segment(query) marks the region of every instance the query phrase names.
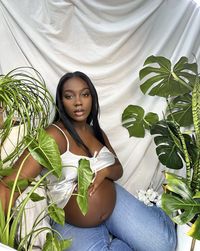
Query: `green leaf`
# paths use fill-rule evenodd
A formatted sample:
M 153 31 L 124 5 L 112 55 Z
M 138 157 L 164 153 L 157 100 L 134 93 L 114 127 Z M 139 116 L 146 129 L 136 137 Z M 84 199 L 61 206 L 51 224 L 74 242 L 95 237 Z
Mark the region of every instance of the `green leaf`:
M 22 191 L 27 187 L 30 183 L 28 179 L 20 179 L 16 181 L 18 182 L 17 183 L 15 191 L 17 192 Z M 8 180 L 7 185 L 10 189 L 12 189 L 14 182 L 15 181 L 9 181 Z
M 64 225 L 65 223 L 65 213 L 63 209 L 58 207 L 56 204 L 53 204 L 49 206 L 48 209 L 48 213 L 51 218 L 57 223 L 61 225 Z
M 200 204 L 198 204 L 193 200 L 184 199 L 177 197 L 179 196 L 168 194 L 163 194 L 162 197 L 162 208 L 173 221 L 179 225 L 188 223 L 189 222 L 199 213 L 200 213 Z
M 192 98 L 190 94 L 184 94 L 173 99 L 170 103 L 170 107 L 171 111 L 167 118 L 167 119 L 172 120 L 172 115 L 173 117 L 173 119 L 181 126 L 189 126 L 193 123 L 192 112 Z
M 145 128 L 148 129 L 149 129 L 155 124 L 159 121 L 159 118 L 157 114 L 152 112 L 150 112 L 146 114 L 144 118 Z
M 2 206 L 1 199 L 0 201 L 0 241 L 1 243 L 5 243 L 4 236 L 4 229 L 6 224 L 4 211 Z
M 146 114 L 145 116 L 144 111 L 144 110 L 142 107 L 134 105 L 129 105 L 124 111 L 122 115 L 122 125 L 128 130 L 129 134 L 130 137 L 134 136 L 135 137 L 144 137 L 145 135 L 145 128 L 148 129 L 155 123 L 158 121 L 158 115 L 154 113 L 151 112 Z
M 61 249 L 61 250 L 65 250 L 71 247 L 72 241 L 73 240 L 69 239 L 67 240 L 59 240 L 60 245 Z
M 35 69 L 31 67 L 19 67 L 14 69 L 6 74 L 0 74 L 0 95 L 1 105 L 4 109 L 4 113 L 3 130 L 1 130 L 1 144 L 3 145 L 4 141 L 9 137 L 12 130 L 18 128 L 18 133 L 16 133 L 16 141 L 14 149 L 10 152 L 6 152 L 6 155 L 3 160 L 4 165 L 11 163 L 11 167 L 15 162 L 19 155 L 26 146 L 24 136 L 28 134 L 29 135 L 36 136 L 39 128 L 45 128 L 49 123 L 49 119 L 51 112 L 52 105 L 54 104 L 53 98 L 50 93 L 46 87 L 44 80 L 39 72 Z M 16 127 L 12 127 L 16 125 Z
M 162 198 L 162 207 L 165 212 L 170 216 L 172 220 L 178 224 L 184 224 L 190 222 L 196 215 L 200 213 L 200 204 L 198 200 L 197 200 L 192 197 L 193 193 L 191 189 L 187 186 L 186 179 L 177 175 L 170 173 L 166 173 L 166 175 L 167 185 L 164 186 L 165 190 L 165 193 L 163 193 Z
M 79 207 L 83 215 L 87 215 L 86 214 L 88 211 L 88 188 L 90 185 L 92 181 L 93 177 L 93 173 L 90 167 L 90 163 L 89 160 L 85 159 L 81 159 L 79 160 L 78 173 L 78 194 L 76 199 Z
M 198 216 L 198 217 L 194 223 L 193 223 L 191 228 L 190 229 L 187 233 L 188 235 L 195 239 L 200 240 L 200 230 L 199 232 L 200 226 L 200 216 Z
M 34 159 L 36 159 L 41 165 L 45 167 L 49 170 L 54 170 L 54 175 L 58 177 L 62 176 L 61 175 L 62 166 L 60 154 L 57 143 L 55 141 L 45 130 L 41 129 L 38 135 L 38 139 L 34 139 L 27 137 L 27 140 L 28 148 L 30 152 Z
M 55 234 L 47 233 L 46 237 L 46 241 L 43 247 L 42 251 L 63 251 L 69 248 L 70 247 L 72 242 L 71 239 L 67 240 L 62 240 L 58 239 L 56 235 Z
M 193 63 L 194 64 L 189 64 L 187 58 L 185 57 L 180 58 L 178 62 L 175 65 L 173 69 L 171 69 L 171 62 L 167 58 L 159 56 L 151 56 L 146 59 L 144 64 L 145 68 L 141 69 L 139 75 L 141 80 L 145 79 L 143 83 L 142 83 L 140 87 L 143 93 L 147 93 L 152 96 L 156 95 L 157 96 L 164 97 L 175 96 L 187 93 L 190 93 L 194 84 L 194 79 L 197 73 L 197 64 Z
M 178 62 L 174 65 L 174 69 L 173 69 L 178 75 L 182 77 L 183 76 L 187 76 L 188 79 L 190 75 L 194 81 L 194 77 L 198 74 L 198 68 L 196 63 L 188 63 L 188 58 L 186 57 L 181 57 Z
M 42 250 L 45 251 L 61 251 L 61 250 L 60 246 L 59 241 L 53 234 L 49 233 L 47 233 L 46 240 L 45 244 L 44 245 Z
M 157 147 L 156 148 L 156 152 L 161 163 L 167 167 L 173 169 L 181 169 L 183 166 L 183 160 L 184 156 L 182 147 L 180 139 L 178 138 L 178 134 L 174 125 L 172 122 L 162 120 L 157 123 L 157 124 L 153 125 L 150 131 L 151 135 L 158 135 L 154 137 L 154 141 Z
M 189 200 L 193 199 L 193 194 L 192 190 L 188 187 L 186 179 L 182 177 L 175 174 L 169 172 L 165 172 L 165 177 L 167 181 L 167 185 L 165 185 L 165 189 L 166 189 L 181 196 L 183 199 L 187 199 Z
M 33 192 L 30 196 L 30 199 L 34 202 L 40 201 L 44 199 L 45 197 L 44 196 L 40 196 L 39 194 Z
M 154 63 L 158 63 L 163 70 L 166 69 L 166 71 L 171 68 L 171 64 L 170 60 L 166 58 L 161 56 L 156 56 L 158 57 L 151 55 L 153 56 L 150 56 L 145 60 L 144 65 L 152 64 Z
M 199 198 L 200 200 L 200 191 L 198 191 L 198 193 L 197 191 L 193 197 L 194 198 Z
M 1 168 L 0 171 L 0 176 L 7 176 L 11 175 L 14 170 L 13 168 Z
M 148 92 L 149 88 L 151 88 L 154 84 L 155 83 L 159 83 L 164 79 L 162 78 L 166 76 L 163 73 L 161 76 L 161 74 L 157 76 L 153 76 L 146 80 L 140 87 L 140 88 L 144 95 L 145 94 Z M 143 72 L 140 71 L 140 74 L 145 75 L 149 74 L 150 72 L 150 70 L 154 72 L 153 68 L 152 67 L 150 68 L 151 67 L 147 67 L 143 69 Z

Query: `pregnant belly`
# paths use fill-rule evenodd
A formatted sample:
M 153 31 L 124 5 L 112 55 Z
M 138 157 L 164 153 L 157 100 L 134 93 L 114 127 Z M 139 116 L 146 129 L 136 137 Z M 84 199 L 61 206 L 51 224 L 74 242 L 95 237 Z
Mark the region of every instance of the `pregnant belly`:
M 106 219 L 107 219 L 112 212 L 114 208 L 115 204 L 116 196 L 114 183 L 110 180 L 109 179 L 105 179 L 101 184 L 96 191 L 92 196 L 88 196 L 88 211 L 86 215 L 84 216 L 81 212 L 76 201 L 76 195 L 72 195 L 70 199 L 64 209 L 65 210 L 65 214 L 66 222 L 73 225 L 80 227 L 92 227 L 96 226 L 100 224 Z

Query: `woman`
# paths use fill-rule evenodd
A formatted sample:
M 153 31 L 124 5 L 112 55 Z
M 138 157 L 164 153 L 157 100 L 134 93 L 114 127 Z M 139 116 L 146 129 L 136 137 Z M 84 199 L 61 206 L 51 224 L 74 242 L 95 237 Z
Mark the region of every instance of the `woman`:
M 66 223 L 63 227 L 54 223 L 53 228 L 60 232 L 64 239 L 73 238 L 72 247 L 68 250 L 75 251 L 98 251 L 102 250 L 127 251 L 131 250 L 144 251 L 171 251 L 175 250 L 176 242 L 176 235 L 174 226 L 168 216 L 160 209 L 156 207 L 148 207 L 138 200 L 119 185 L 114 182 L 122 176 L 122 167 L 105 134 L 100 127 L 98 121 L 99 106 L 97 93 L 90 79 L 84 73 L 78 72 L 65 74 L 60 80 L 57 88 L 56 101 L 58 109 L 54 123 L 48 129 L 49 133 L 54 136 L 58 143 L 63 164 L 71 167 L 63 168 L 63 178 L 59 185 L 53 176 L 50 179 L 49 192 L 59 205 L 64 208 L 66 215 Z M 71 195 L 76 187 L 77 171 L 73 168 L 78 166 L 78 161 L 82 158 L 89 159 L 91 168 L 93 170 L 95 178 L 88 191 L 89 199 L 89 210 L 85 217 L 82 215 L 77 205 L 75 195 Z
M 62 173 L 62 178 L 58 180 L 52 175 L 48 177 L 48 192 L 51 199 L 64 209 L 67 223 L 63 226 L 53 223 L 52 227 L 59 232 L 66 239 L 72 239 L 72 246 L 67 250 L 74 251 L 101 251 L 105 250 L 124 251 L 174 251 L 176 244 L 176 235 L 174 225 L 166 214 L 160 209 L 156 207 L 148 207 L 133 196 L 115 182 L 121 177 L 123 172 L 122 167 L 114 151 L 111 146 L 107 137 L 100 127 L 98 120 L 99 109 L 98 98 L 96 91 L 90 79 L 83 72 L 66 73 L 60 80 L 57 89 L 56 98 L 57 110 L 54 123 L 45 130 L 56 140 L 60 151 L 63 166 Z M 88 192 L 88 199 L 89 209 L 85 217 L 82 215 L 76 201 L 77 172 L 78 162 L 83 158 L 89 160 L 91 168 L 94 174 L 94 178 Z M 27 178 L 35 177 L 40 173 L 44 173 L 47 171 L 41 166 L 30 156 L 26 162 L 21 175 Z M 6 211 L 9 195 L 9 190 L 2 186 L 0 190 L 0 196 L 3 203 L 3 207 Z M 26 150 L 19 159 L 19 163 L 23 160 L 27 153 Z M 14 179 L 15 174 L 13 174 L 8 180 Z

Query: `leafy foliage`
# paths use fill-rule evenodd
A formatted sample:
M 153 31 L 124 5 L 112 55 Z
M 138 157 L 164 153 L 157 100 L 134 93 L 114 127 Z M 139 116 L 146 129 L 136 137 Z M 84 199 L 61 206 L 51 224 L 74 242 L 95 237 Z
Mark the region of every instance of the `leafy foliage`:
M 25 206 L 30 199 L 34 202 L 39 201 L 45 198 L 39 195 L 35 192 L 38 187 L 44 186 L 46 177 L 52 173 L 57 177 L 61 177 L 61 162 L 59 149 L 55 141 L 42 129 L 48 125 L 51 111 L 54 106 L 53 98 L 47 89 L 44 80 L 38 71 L 31 67 L 20 67 L 11 71 L 5 75 L 0 75 L 0 153 L 0 179 L 13 173 L 13 164 L 19 156 L 24 148 L 28 148 L 30 153 L 24 159 L 17 169 L 16 179 L 8 184 L 10 188 L 11 192 L 7 215 L 5 215 L 0 200 L 0 242 L 11 247 L 15 247 L 19 250 L 32 250 L 34 238 L 31 238 L 33 234 L 37 236 L 40 232 L 48 230 L 49 234 L 44 249 L 49 250 L 50 245 L 58 249 L 52 249 L 62 251 L 70 246 L 71 240 L 57 239 L 58 233 L 54 233 L 54 229 L 46 228 L 34 229 L 21 240 L 20 243 L 15 243 L 15 239 L 18 227 L 21 223 L 22 217 L 25 211 Z M 43 175 L 39 180 L 20 179 L 20 173 L 26 160 L 30 154 L 42 165 L 47 168 L 48 172 Z M 54 205 L 49 206 L 49 213 L 56 222 L 64 224 L 64 214 L 63 210 Z M 16 208 L 13 209 L 12 202 L 15 191 L 22 192 L 30 184 L 30 189 L 26 196 Z M 15 142 L 11 142 L 14 148 L 8 152 L 5 146 L 10 140 L 11 135 L 14 130 L 15 136 Z M 35 226 L 39 223 L 35 222 Z
M 88 210 L 88 188 L 92 181 L 93 175 L 93 173 L 91 169 L 90 168 L 90 164 L 89 160 L 85 159 L 81 159 L 79 162 L 78 173 L 78 189 L 77 202 L 84 216 L 86 214 Z
M 59 178 L 61 174 L 61 170 L 62 168 L 60 155 L 56 154 L 59 152 L 58 146 L 54 139 L 49 135 L 45 132 L 45 130 L 41 128 L 38 132 L 38 137 L 33 139 L 33 138 L 28 135 L 26 137 L 26 143 L 31 154 L 41 165 L 45 167 L 49 170 L 54 170 L 54 175 L 58 177 Z
M 178 139 L 178 134 L 173 124 L 168 121 L 161 120 L 153 126 L 152 125 L 151 131 L 150 131 L 152 135 L 156 134 L 155 138 L 154 136 L 154 141 L 157 147 L 156 148 L 156 152 L 161 163 L 167 167 L 170 168 L 175 169 L 179 169 L 183 167 L 183 153 L 181 143 L 179 137 Z
M 145 129 L 149 129 L 152 136 L 153 134 L 156 147 L 156 152 L 160 162 L 165 166 L 171 169 L 177 169 L 186 168 L 185 176 L 181 177 L 174 174 L 165 173 L 167 184 L 164 185 L 164 192 L 162 196 L 162 207 L 171 218 L 178 224 L 184 224 L 193 220 L 194 222 L 188 234 L 194 238 L 200 239 L 200 78 L 198 74 L 198 65 L 195 63 L 189 63 L 187 57 L 181 57 L 173 67 L 170 60 L 161 56 L 150 56 L 145 60 L 143 69 L 141 69 L 139 75 L 142 82 L 140 86 L 142 92 L 151 96 L 158 96 L 166 99 L 167 109 L 165 117 L 161 119 L 154 113 L 150 123 L 146 124 L 146 116 L 143 108 L 135 105 L 129 105 L 124 111 L 122 115 L 122 125 L 129 131 L 129 136 L 140 137 L 145 137 Z
M 200 200 L 196 194 L 195 196 L 194 191 L 192 191 L 188 186 L 186 181 L 187 180 L 182 177 L 172 174 L 166 172 L 165 174 L 167 182 L 167 185 L 164 186 L 166 192 L 162 196 L 162 206 L 163 208 L 166 212 L 172 219 L 176 223 L 181 225 L 189 222 L 194 219 L 195 219 L 194 226 L 193 226 L 192 230 L 190 230 L 188 234 L 193 237 L 200 240 L 200 235 L 199 228 L 194 227 L 199 224 L 199 217 L 195 220 L 196 215 L 200 215 Z
M 55 204 L 53 204 L 49 206 L 48 209 L 49 216 L 57 223 L 61 225 L 64 225 L 65 221 L 65 217 L 64 210 L 60 208 Z
M 23 214 L 25 213 L 25 206 L 29 200 L 36 202 L 45 199 L 35 192 L 38 187 L 46 186 L 46 178 L 50 173 L 60 178 L 62 174 L 62 167 L 59 149 L 54 139 L 48 135 L 44 128 L 48 125 L 51 111 L 54 106 L 53 98 L 47 89 L 44 80 L 38 71 L 30 67 L 20 67 L 11 71 L 5 75 L 0 75 L 0 153 L 0 178 L 10 175 L 14 171 L 13 164 L 21 153 L 23 149 L 28 148 L 29 154 L 25 157 L 20 165 L 17 169 L 16 178 L 7 184 L 10 188 L 11 192 L 7 215 L 5 216 L 0 200 L 0 242 L 9 246 L 17 248 L 19 250 L 31 250 L 34 243 L 34 238 L 43 231 L 47 231 L 47 238 L 43 250 L 61 251 L 70 247 L 72 240 L 63 240 L 59 233 L 48 227 L 42 227 L 35 229 L 41 220 L 40 216 L 44 217 L 48 216 L 42 212 L 38 212 L 38 216 L 31 231 L 23 238 L 19 240 L 19 243 L 15 243 L 15 239 L 18 227 L 21 223 Z M 88 209 L 87 200 L 87 190 L 93 175 L 90 169 L 88 161 L 81 160 L 78 168 L 79 174 L 79 180 L 78 184 L 79 188 L 78 203 L 80 208 L 85 215 Z M 30 155 L 47 170 L 39 180 L 20 179 L 20 173 L 26 160 Z M 64 210 L 60 208 L 55 204 L 48 205 L 48 215 L 56 222 L 63 225 L 65 221 L 65 217 Z M 22 192 L 28 185 L 30 189 L 26 196 L 16 208 L 13 209 L 12 202 L 15 191 Z M 8 153 L 5 146 L 10 139 L 11 134 L 16 127 L 15 135 L 16 143 L 12 142 L 14 148 Z M 2 152 L 6 153 L 3 158 Z
M 70 247 L 71 245 L 71 240 L 58 240 L 58 239 L 55 234 L 52 234 L 48 233 L 47 236 L 47 240 L 43 248 L 43 251 L 57 251 L 64 250 Z
M 179 61 L 174 65 L 172 70 L 171 61 L 164 57 L 157 56 L 149 56 L 146 60 L 143 65 L 156 64 L 160 67 L 147 66 L 142 69 L 139 74 L 141 81 L 145 77 L 149 75 L 150 76 L 140 87 L 143 93 L 147 93 L 152 96 L 157 95 L 155 96 L 165 97 L 181 95 L 190 92 L 192 89 L 192 83 L 193 83 L 197 73 L 197 64 L 189 64 L 187 57 L 181 57 Z M 150 74 L 155 73 L 152 77 Z
M 134 105 L 129 105 L 124 111 L 122 115 L 122 124 L 129 132 L 130 138 L 131 136 L 140 137 L 144 137 L 145 133 L 145 129 L 148 129 L 154 124 L 158 121 L 158 115 L 154 113 L 149 113 L 144 116 L 144 110 L 142 107 Z
M 45 176 L 37 182 L 35 184 L 29 193 L 26 198 L 21 204 L 19 208 L 15 213 L 16 214 L 11 214 L 12 202 L 12 198 L 13 194 L 16 189 L 16 187 L 24 189 L 24 183 L 22 182 L 23 186 L 21 187 L 17 184 L 19 184 L 19 175 L 23 166 L 23 161 L 20 167 L 19 166 L 18 172 L 14 181 L 12 185 L 11 198 L 7 215 L 6 221 L 1 225 L 2 231 L 0 235 L 1 236 L 2 236 L 1 242 L 8 245 L 12 247 L 14 247 L 14 243 L 15 237 L 17 230 L 18 225 L 21 219 L 26 204 L 30 198 L 32 199 L 36 197 L 34 192 L 39 185 L 43 183 L 42 182 L 45 178 Z M 61 161 L 55 162 L 56 158 L 60 160 L 60 153 L 57 146 L 55 142 L 51 146 L 53 150 L 54 154 L 55 155 L 52 155 L 52 151 L 46 151 L 46 149 L 43 144 L 39 144 L 45 139 L 49 142 L 49 138 L 51 138 L 50 141 L 54 141 L 42 128 L 40 132 L 38 135 L 38 144 L 35 144 L 35 148 L 31 148 L 31 152 L 38 160 L 38 156 L 34 154 L 34 150 L 36 150 L 40 149 L 40 154 L 39 159 L 43 159 L 44 158 L 48 159 L 48 168 L 50 169 L 49 173 L 54 172 L 52 173 L 57 173 L 59 176 L 61 173 Z M 5 218 L 4 213 L 1 209 L 0 214 L 0 218 Z M 32 142 L 32 139 L 29 140 Z M 37 200 L 39 199 L 38 197 Z
M 54 104 L 53 99 L 51 95 L 47 89 L 45 82 L 40 73 L 35 69 L 31 67 L 19 67 L 15 69 L 4 75 L 0 75 L 0 136 L 1 140 L 0 147 L 0 151 L 6 152 L 5 157 L 0 158 L 5 168 L 5 163 L 10 163 L 11 167 L 15 161 L 18 155 L 26 145 L 24 136 L 26 136 L 28 131 L 28 135 L 36 135 L 39 128 L 43 127 L 44 128 L 48 125 L 50 114 Z M 4 146 L 4 142 L 9 140 L 10 135 L 12 132 L 14 126 L 18 125 L 18 132 L 16 136 L 16 143 L 11 152 L 4 151 Z
M 169 106 L 171 110 L 169 116 L 168 114 L 168 119 L 170 120 L 174 119 L 177 123 L 184 127 L 189 126 L 193 123 L 192 110 L 192 98 L 191 94 L 187 94 L 189 93 L 182 95 L 178 96 L 171 100 Z

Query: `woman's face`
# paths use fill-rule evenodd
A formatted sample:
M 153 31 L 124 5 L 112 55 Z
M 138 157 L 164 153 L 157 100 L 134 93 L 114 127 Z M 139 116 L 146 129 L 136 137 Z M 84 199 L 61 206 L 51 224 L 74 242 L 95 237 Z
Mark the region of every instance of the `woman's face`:
M 65 110 L 70 117 L 71 117 L 74 122 L 86 122 L 87 119 L 91 111 L 92 105 L 92 99 L 91 95 L 90 90 L 86 82 L 80 78 L 76 77 L 75 77 L 66 81 L 63 86 L 62 100 Z

